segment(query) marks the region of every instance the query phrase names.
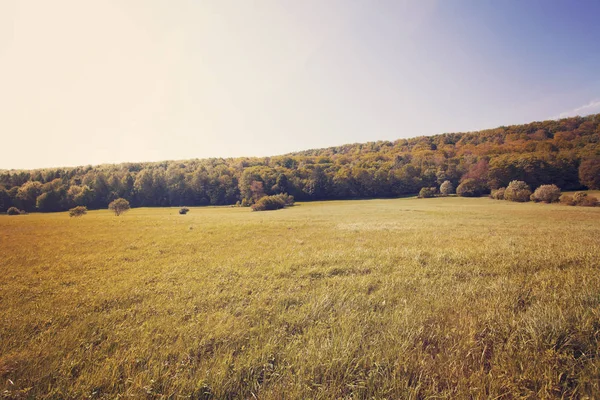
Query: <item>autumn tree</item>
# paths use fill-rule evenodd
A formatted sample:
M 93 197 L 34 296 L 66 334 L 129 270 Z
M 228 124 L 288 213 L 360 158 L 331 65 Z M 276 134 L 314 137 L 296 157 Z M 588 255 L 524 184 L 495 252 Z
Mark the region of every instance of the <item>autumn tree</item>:
M 579 177 L 581 184 L 585 185 L 590 189 L 600 189 L 600 156 L 592 159 L 588 159 L 582 162 L 579 168 Z
M 109 209 L 110 210 L 114 212 L 116 216 L 119 216 L 130 209 L 130 205 L 128 201 L 127 200 L 122 198 L 118 198 L 111 202 L 108 207 Z

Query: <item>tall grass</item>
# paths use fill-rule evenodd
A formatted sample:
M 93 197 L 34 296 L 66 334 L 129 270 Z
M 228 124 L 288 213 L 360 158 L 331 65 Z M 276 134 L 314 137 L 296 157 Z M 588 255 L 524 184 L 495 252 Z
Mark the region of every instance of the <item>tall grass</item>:
M 257 398 L 262 399 L 325 398 L 596 398 L 600 396 L 600 208 L 579 208 L 556 205 L 499 203 L 486 199 L 442 198 L 303 203 L 296 207 L 268 213 L 253 213 L 245 208 L 195 208 L 184 217 L 175 209 L 136 209 L 118 218 L 106 211 L 93 211 L 77 220 L 65 213 L 0 217 L 0 393 L 9 398 Z

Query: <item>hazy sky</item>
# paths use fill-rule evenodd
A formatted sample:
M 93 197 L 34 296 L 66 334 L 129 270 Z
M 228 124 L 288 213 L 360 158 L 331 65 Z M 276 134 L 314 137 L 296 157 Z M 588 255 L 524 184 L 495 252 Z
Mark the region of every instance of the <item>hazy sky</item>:
M 329 0 L 273 1 L 93 0 L 12 1 L 0 1 L 0 168 L 26 168 L 213 157 L 276 155 L 298 150 L 351 143 L 473 130 L 600 111 L 600 1 L 506 0 L 373 1 Z

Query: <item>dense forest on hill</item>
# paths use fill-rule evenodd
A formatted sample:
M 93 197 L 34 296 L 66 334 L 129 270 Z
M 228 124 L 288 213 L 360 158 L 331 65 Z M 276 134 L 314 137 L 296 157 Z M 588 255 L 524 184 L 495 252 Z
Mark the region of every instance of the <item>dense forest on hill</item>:
M 250 204 L 262 196 L 288 192 L 298 200 L 337 199 L 381 197 L 391 197 L 417 193 L 423 187 L 438 186 L 447 179 L 456 186 L 467 179 L 472 179 L 484 194 L 495 188 L 506 186 L 511 180 L 523 180 L 533 188 L 543 184 L 555 184 L 563 190 L 574 190 L 587 187 L 597 189 L 600 185 L 600 114 L 593 115 L 502 127 L 477 132 L 440 134 L 436 136 L 373 142 L 312 150 L 265 158 L 220 158 L 44 169 L 26 171 L 16 170 L 0 172 L 0 211 L 4 212 L 12 205 L 27 211 L 60 211 L 79 205 L 95 208 L 106 208 L 109 202 L 118 197 L 128 199 L 133 206 L 192 206 L 205 205 Z

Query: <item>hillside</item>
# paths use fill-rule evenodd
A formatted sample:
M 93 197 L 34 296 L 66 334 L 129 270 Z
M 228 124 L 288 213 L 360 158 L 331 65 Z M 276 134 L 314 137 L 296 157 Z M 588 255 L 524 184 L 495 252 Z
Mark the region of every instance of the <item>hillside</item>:
M 220 158 L 92 166 L 24 171 L 5 171 L 0 174 L 0 213 L 13 205 L 28 211 L 61 211 L 80 204 L 91 208 L 104 208 L 116 197 L 125 197 L 135 206 L 225 205 L 239 202 L 248 203 L 265 194 L 290 193 L 298 200 L 392 197 L 416 193 L 423 187 L 438 186 L 447 179 L 456 186 L 466 179 L 475 179 L 482 195 L 515 179 L 524 180 L 532 187 L 552 183 L 564 190 L 574 190 L 586 187 L 597 188 L 600 172 L 600 114 L 587 116 L 501 127 L 476 132 L 443 134 L 434 136 L 346 145 L 262 158 Z

